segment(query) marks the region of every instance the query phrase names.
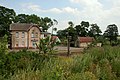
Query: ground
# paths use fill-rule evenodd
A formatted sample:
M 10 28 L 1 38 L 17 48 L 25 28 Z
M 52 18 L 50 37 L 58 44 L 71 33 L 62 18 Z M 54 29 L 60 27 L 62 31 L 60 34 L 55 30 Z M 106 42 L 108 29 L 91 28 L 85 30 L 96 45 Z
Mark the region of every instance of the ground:
M 59 54 L 62 55 L 66 55 L 68 51 L 68 50 L 67 46 L 55 46 L 54 49 L 58 55 Z M 70 54 L 77 53 L 79 53 L 83 51 L 83 48 L 70 47 Z M 38 49 L 30 49 L 30 51 L 38 51 Z M 18 50 L 9 50 L 12 51 L 20 51 Z
M 60 52 L 67 52 L 68 48 L 69 47 L 63 46 L 55 46 L 54 49 L 58 50 Z M 70 52 L 79 52 L 83 51 L 83 48 L 70 47 Z

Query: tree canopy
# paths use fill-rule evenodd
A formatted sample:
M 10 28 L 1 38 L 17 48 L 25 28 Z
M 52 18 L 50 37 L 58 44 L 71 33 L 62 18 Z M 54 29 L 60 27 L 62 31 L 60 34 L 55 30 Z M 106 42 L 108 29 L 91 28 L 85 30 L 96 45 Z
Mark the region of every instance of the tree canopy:
M 113 24 L 111 24 L 107 26 L 107 28 L 104 33 L 104 36 L 108 38 L 111 44 L 111 41 L 116 41 L 117 39 L 118 33 L 118 29 L 117 25 Z
M 14 22 L 16 14 L 14 10 L 12 9 L 7 8 L 2 6 L 0 6 L 0 37 L 3 37 L 4 35 L 10 33 L 8 32 L 9 28 L 9 25 L 13 22 Z
M 3 37 L 6 33 L 8 36 L 9 32 L 9 27 L 11 23 L 29 23 L 38 24 L 41 28 L 42 26 L 42 29 L 44 32 L 48 30 L 49 28 L 55 24 L 58 24 L 57 20 L 53 19 L 52 21 L 52 19 L 48 17 L 43 17 L 45 18 L 41 17 L 40 17 L 34 14 L 29 15 L 27 14 L 20 14 L 16 15 L 16 12 L 12 9 L 7 8 L 2 6 L 0 6 L 0 37 Z
M 18 23 L 31 23 L 40 24 L 41 19 L 39 19 L 41 18 L 36 15 L 34 14 L 29 15 L 25 14 L 18 14 L 15 19 L 15 22 Z
M 29 15 L 23 14 L 18 14 L 16 17 L 15 22 L 20 23 L 31 23 L 38 24 L 41 28 L 42 26 L 43 31 L 47 31 L 52 25 L 53 27 L 53 23 L 52 19 L 47 17 L 43 18 L 41 16 L 41 18 L 34 14 Z
M 89 22 L 83 21 L 79 24 L 81 25 L 76 25 L 75 28 L 76 31 L 78 36 L 88 36 L 88 34 Z
M 100 36 L 100 35 L 102 32 L 97 24 L 91 24 L 91 27 L 89 32 L 89 36 L 94 37 Z

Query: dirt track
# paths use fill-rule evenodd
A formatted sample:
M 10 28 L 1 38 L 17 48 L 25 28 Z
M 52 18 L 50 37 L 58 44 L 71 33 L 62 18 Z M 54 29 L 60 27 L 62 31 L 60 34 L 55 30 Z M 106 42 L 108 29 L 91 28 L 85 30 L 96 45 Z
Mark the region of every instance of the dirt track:
M 54 49 L 57 53 L 58 54 L 67 54 L 68 50 L 68 48 L 64 46 L 55 46 Z M 76 53 L 81 53 L 83 50 L 83 48 L 80 48 L 70 47 L 70 52 L 71 54 Z M 29 49 L 29 51 L 38 51 L 38 49 Z M 19 49 L 12 49 L 14 50 L 9 50 L 12 51 L 19 51 Z
M 53 48 L 56 49 L 58 53 L 67 53 L 68 49 L 69 48 L 61 46 L 57 46 Z M 80 48 L 70 47 L 70 53 L 79 53 L 83 51 L 83 48 Z

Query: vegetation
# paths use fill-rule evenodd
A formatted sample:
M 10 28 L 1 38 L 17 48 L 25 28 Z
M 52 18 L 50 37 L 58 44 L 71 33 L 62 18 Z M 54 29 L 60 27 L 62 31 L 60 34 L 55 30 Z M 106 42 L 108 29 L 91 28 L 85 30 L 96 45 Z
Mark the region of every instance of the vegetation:
M 98 37 L 99 37 L 102 32 L 97 24 L 91 24 L 91 27 L 89 32 L 89 36 L 97 38 Z
M 37 17 L 39 16 L 32 14 L 34 15 L 18 14 L 17 17 L 14 11 L 15 10 L 10 9 L 0 6 L 0 38 L 1 36 L 0 40 L 0 80 L 8 80 L 6 79 L 13 80 L 120 80 L 120 47 L 116 46 L 112 47 L 107 45 L 100 48 L 96 47 L 92 48 L 90 48 L 82 53 L 80 54 L 67 57 L 56 56 L 51 54 L 52 52 L 53 54 L 53 48 L 55 45 L 54 40 L 51 40 L 49 37 L 45 39 L 40 39 L 40 44 L 36 46 L 39 48 L 39 52 L 34 52 L 25 50 L 21 50 L 17 52 L 9 51 L 8 50 L 6 44 L 7 46 L 7 38 L 9 26 L 12 22 L 29 23 L 35 23 L 42 26 L 43 27 L 43 31 L 45 31 L 52 26 L 57 24 L 57 21 L 55 20 L 52 21 L 51 19 L 47 17 L 43 18 Z M 75 40 L 74 38 L 77 36 L 89 36 L 94 37 L 100 42 L 105 42 L 110 41 L 111 45 L 113 42 L 111 41 L 113 41 L 117 42 L 118 30 L 117 26 L 115 24 L 111 25 L 108 26 L 106 32 L 105 30 L 104 38 L 101 34 L 100 35 L 101 31 L 98 25 L 94 24 L 90 25 L 90 23 L 85 21 L 83 21 L 78 25 L 74 26 L 73 22 L 70 21 L 69 23 L 68 21 L 69 27 L 64 30 L 62 30 L 58 31 L 58 36 L 62 38 L 65 41 L 67 35 L 73 36 L 71 40 Z M 105 36 L 108 39 L 104 39 Z M 53 29 L 56 31 L 55 27 Z M 68 34 L 65 33 L 68 32 Z
M 12 9 L 6 8 L 2 6 L 0 6 L 0 37 L 3 37 L 6 33 L 8 36 L 9 32 L 8 34 L 9 26 L 15 19 L 16 14 L 14 10 Z
M 113 42 L 117 42 L 118 30 L 117 26 L 114 24 L 110 24 L 112 25 L 108 25 L 106 31 L 105 30 L 104 35 L 107 39 L 108 37 L 108 41 L 109 40 L 111 45 L 115 45 L 114 44 Z
M 58 21 L 57 23 L 57 20 L 53 19 L 52 21 L 52 19 L 48 17 L 43 17 L 45 18 L 41 17 L 40 17 L 34 14 L 29 15 L 25 14 L 20 14 L 16 15 L 16 12 L 12 9 L 7 8 L 2 6 L 0 6 L 0 37 L 2 37 L 6 34 L 9 35 L 9 27 L 11 23 L 30 23 L 37 24 L 41 27 L 42 27 L 43 32 L 47 31 L 51 26 L 56 25 L 57 25 Z
M 71 44 L 72 42 L 74 43 L 76 41 L 77 37 L 94 37 L 96 43 L 101 42 L 102 44 L 106 44 L 109 40 L 110 45 L 115 46 L 119 44 L 119 40 L 117 38 L 119 33 L 118 32 L 118 28 L 116 24 L 112 24 L 108 25 L 106 30 L 103 35 L 101 34 L 102 32 L 100 28 L 97 24 L 92 24 L 94 23 L 90 24 L 90 23 L 86 21 L 83 21 L 79 24 L 81 25 L 78 25 L 74 26 L 73 22 L 70 21 L 69 23 L 68 21 L 69 27 L 63 30 L 58 30 L 57 34 L 60 39 L 62 39 L 62 40 L 64 44 L 64 40 L 67 39 L 68 34 L 67 33 L 68 31 L 69 35 L 70 37 L 71 35 L 71 41 L 70 39 Z
M 75 55 L 68 57 L 62 57 L 50 55 L 49 54 L 48 56 L 49 52 L 43 52 L 47 54 L 46 55 L 42 54 L 38 54 L 38 52 L 34 52 L 23 50 L 16 52 L 6 52 L 7 49 L 4 47 L 7 45 L 2 45 L 6 43 L 6 39 L 5 37 L 2 43 L 0 43 L 3 47 L 0 47 L 0 79 L 3 80 L 9 79 L 10 80 L 119 80 L 120 78 L 120 48 L 118 47 L 114 47 L 106 46 L 99 48 L 91 48 L 85 51 L 81 54 Z M 49 49 L 50 48 L 46 49 L 49 50 Z M 45 41 L 44 39 L 43 41 Z
M 49 54 L 53 54 L 54 52 L 53 47 L 54 49 L 54 46 L 59 42 L 56 42 L 55 38 L 53 41 L 52 37 L 49 37 L 48 35 L 48 37 L 44 39 L 40 39 L 39 44 L 36 44 L 39 50 L 39 54 L 44 54 L 42 55 Z
M 99 42 L 101 38 L 102 37 L 103 37 L 108 41 L 109 41 L 111 45 L 117 45 L 118 43 L 117 37 L 118 35 L 118 29 L 116 24 L 112 24 L 108 25 L 106 31 L 105 30 L 104 35 L 101 35 L 102 31 L 101 33 L 100 27 L 96 24 L 92 23 L 90 23 L 87 21 L 81 21 L 80 24 L 76 25 L 71 21 L 68 22 L 69 26 L 69 27 L 63 30 L 59 30 L 57 33 L 58 37 L 66 44 L 65 42 L 66 42 L 67 35 L 71 36 L 71 43 L 75 43 L 76 39 L 80 36 L 84 37 L 88 36 L 93 37 Z M 57 31 L 57 28 L 53 27 L 58 24 L 58 21 L 54 19 L 52 19 L 48 17 L 40 17 L 34 14 L 29 15 L 27 14 L 20 14 L 16 15 L 16 12 L 12 9 L 7 8 L 2 6 L 0 6 L 0 37 L 2 37 L 6 34 L 8 37 L 9 35 L 9 27 L 11 23 L 30 23 L 37 24 L 41 27 L 43 32 L 47 31 L 51 26 L 52 28 L 52 34 L 53 36 L 53 31 Z

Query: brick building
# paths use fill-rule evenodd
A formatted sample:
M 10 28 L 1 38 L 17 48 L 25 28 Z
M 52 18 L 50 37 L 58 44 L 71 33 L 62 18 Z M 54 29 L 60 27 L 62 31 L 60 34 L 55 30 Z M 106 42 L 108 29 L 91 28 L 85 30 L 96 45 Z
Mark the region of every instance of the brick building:
M 10 25 L 11 40 L 11 48 L 14 49 L 19 49 L 24 48 L 31 49 L 36 48 L 36 42 L 38 45 L 39 42 L 41 31 L 38 25 L 34 24 L 19 23 L 14 23 Z

